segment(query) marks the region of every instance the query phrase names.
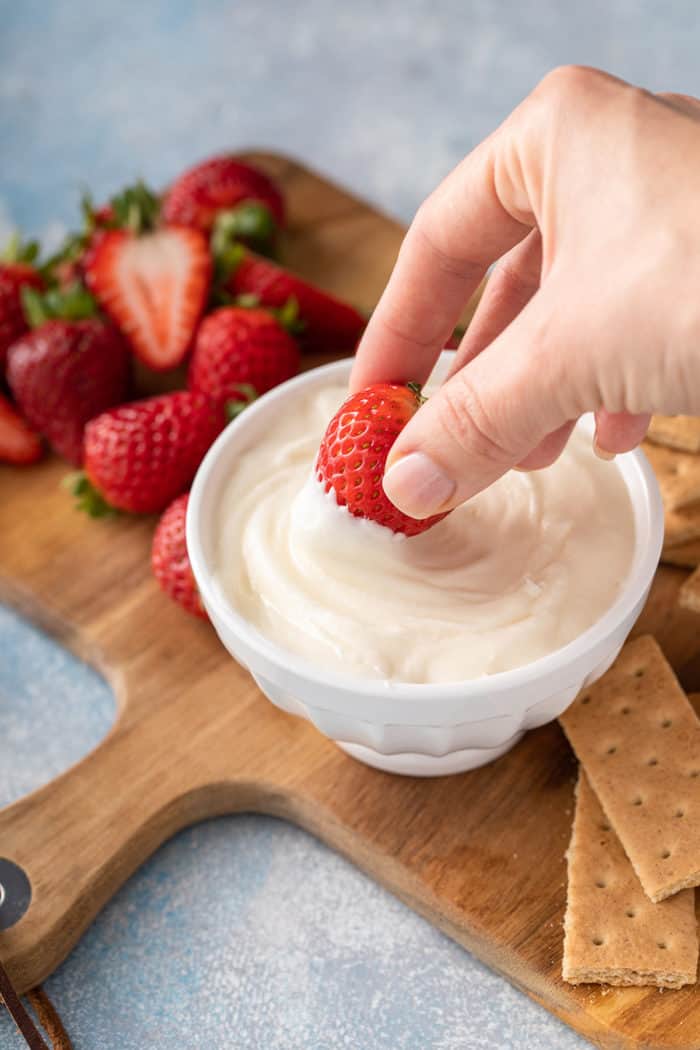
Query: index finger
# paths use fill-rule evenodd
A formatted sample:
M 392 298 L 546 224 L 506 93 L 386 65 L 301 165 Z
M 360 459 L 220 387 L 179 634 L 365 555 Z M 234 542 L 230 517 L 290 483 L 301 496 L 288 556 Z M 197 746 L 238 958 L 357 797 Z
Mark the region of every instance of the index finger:
M 350 383 L 351 391 L 382 381 L 425 381 L 458 320 L 465 303 L 478 286 L 489 265 L 526 236 L 536 221 L 527 201 L 515 185 L 508 163 L 515 157 L 508 121 L 459 164 L 419 209 L 405 237 L 388 284 L 370 320 L 358 348 Z

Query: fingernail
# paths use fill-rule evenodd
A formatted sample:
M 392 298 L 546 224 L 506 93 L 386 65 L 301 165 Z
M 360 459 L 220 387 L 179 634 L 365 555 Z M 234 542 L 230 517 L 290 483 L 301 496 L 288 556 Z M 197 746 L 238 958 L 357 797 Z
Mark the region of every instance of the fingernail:
M 429 456 L 421 452 L 413 452 L 400 459 L 389 468 L 383 479 L 383 487 L 386 495 L 395 506 L 404 513 L 420 520 L 438 512 L 451 497 L 456 489 L 456 484 Z
M 602 460 L 607 461 L 611 461 L 615 459 L 616 453 L 604 449 L 598 444 L 597 432 L 594 436 L 593 445 L 593 450 L 595 455 Z

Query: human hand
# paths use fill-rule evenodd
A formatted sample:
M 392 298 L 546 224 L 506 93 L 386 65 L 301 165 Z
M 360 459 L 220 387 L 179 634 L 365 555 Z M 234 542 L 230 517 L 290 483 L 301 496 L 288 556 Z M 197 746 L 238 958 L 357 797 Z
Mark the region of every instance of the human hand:
M 603 73 L 577 66 L 554 70 L 490 137 L 468 155 L 420 207 L 405 239 L 390 280 L 361 341 L 351 378 L 352 391 L 379 381 L 425 381 L 467 301 L 491 263 L 498 259 L 474 318 L 458 350 L 448 379 L 399 435 L 388 458 L 384 482 L 386 494 L 402 511 L 420 519 L 463 502 L 515 466 L 534 470 L 553 463 L 563 449 L 576 419 L 587 410 L 596 412 L 596 450 L 606 458 L 635 447 L 644 436 L 651 412 L 700 414 L 700 101 L 679 95 L 654 96 Z

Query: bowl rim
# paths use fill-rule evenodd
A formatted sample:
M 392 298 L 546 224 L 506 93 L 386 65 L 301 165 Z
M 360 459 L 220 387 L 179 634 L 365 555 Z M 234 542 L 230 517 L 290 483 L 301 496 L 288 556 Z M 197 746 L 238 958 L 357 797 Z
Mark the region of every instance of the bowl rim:
M 630 572 L 616 599 L 599 619 L 569 642 L 527 664 L 475 678 L 441 683 L 414 683 L 385 679 L 359 677 L 315 664 L 278 644 L 263 634 L 225 598 L 222 588 L 214 585 L 214 573 L 205 556 L 201 525 L 206 501 L 216 498 L 209 490 L 212 475 L 231 444 L 239 441 L 250 424 L 298 389 L 331 378 L 348 377 L 353 358 L 346 357 L 303 372 L 261 396 L 222 431 L 201 462 L 191 487 L 186 518 L 186 543 L 195 580 L 216 630 L 221 622 L 250 651 L 267 663 L 282 669 L 286 674 L 317 686 L 366 698 L 391 695 L 392 699 L 416 703 L 429 701 L 433 704 L 482 697 L 485 693 L 500 694 L 561 672 L 576 665 L 604 641 L 633 611 L 650 586 L 660 556 L 664 531 L 663 505 L 657 481 L 648 459 L 640 448 L 624 454 L 625 459 L 634 464 L 641 483 L 648 523 L 648 545 L 639 559 L 640 536 L 635 532 L 635 547 Z M 634 494 L 623 476 L 635 513 Z M 444 350 L 442 357 L 455 352 Z

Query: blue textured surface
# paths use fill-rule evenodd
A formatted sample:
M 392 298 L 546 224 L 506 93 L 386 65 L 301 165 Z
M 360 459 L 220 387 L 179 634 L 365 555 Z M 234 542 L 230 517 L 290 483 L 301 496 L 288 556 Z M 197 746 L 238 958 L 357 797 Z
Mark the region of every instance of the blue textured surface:
M 138 173 L 161 185 L 184 165 L 221 147 L 260 145 L 295 153 L 404 219 L 465 151 L 491 130 L 550 67 L 572 61 L 598 65 L 653 88 L 700 94 L 697 36 L 700 12 L 694 0 L 659 4 L 646 0 L 591 0 L 586 4 L 513 0 L 353 0 L 226 2 L 44 2 L 0 0 L 0 239 L 16 225 L 53 243 L 73 220 L 79 189 L 89 184 L 98 200 Z M 307 835 L 270 819 L 243 817 L 210 822 L 177 836 L 132 878 L 47 986 L 67 1023 L 77 1050 L 176 1048 L 295 1050 L 497 1050 L 521 1048 L 569 1050 L 588 1045 Z M 41 784 L 92 747 L 112 722 L 113 704 L 108 690 L 94 674 L 10 614 L 0 610 L 0 805 Z M 14 1050 L 22 1045 L 5 1016 L 0 1014 L 0 1048 Z

